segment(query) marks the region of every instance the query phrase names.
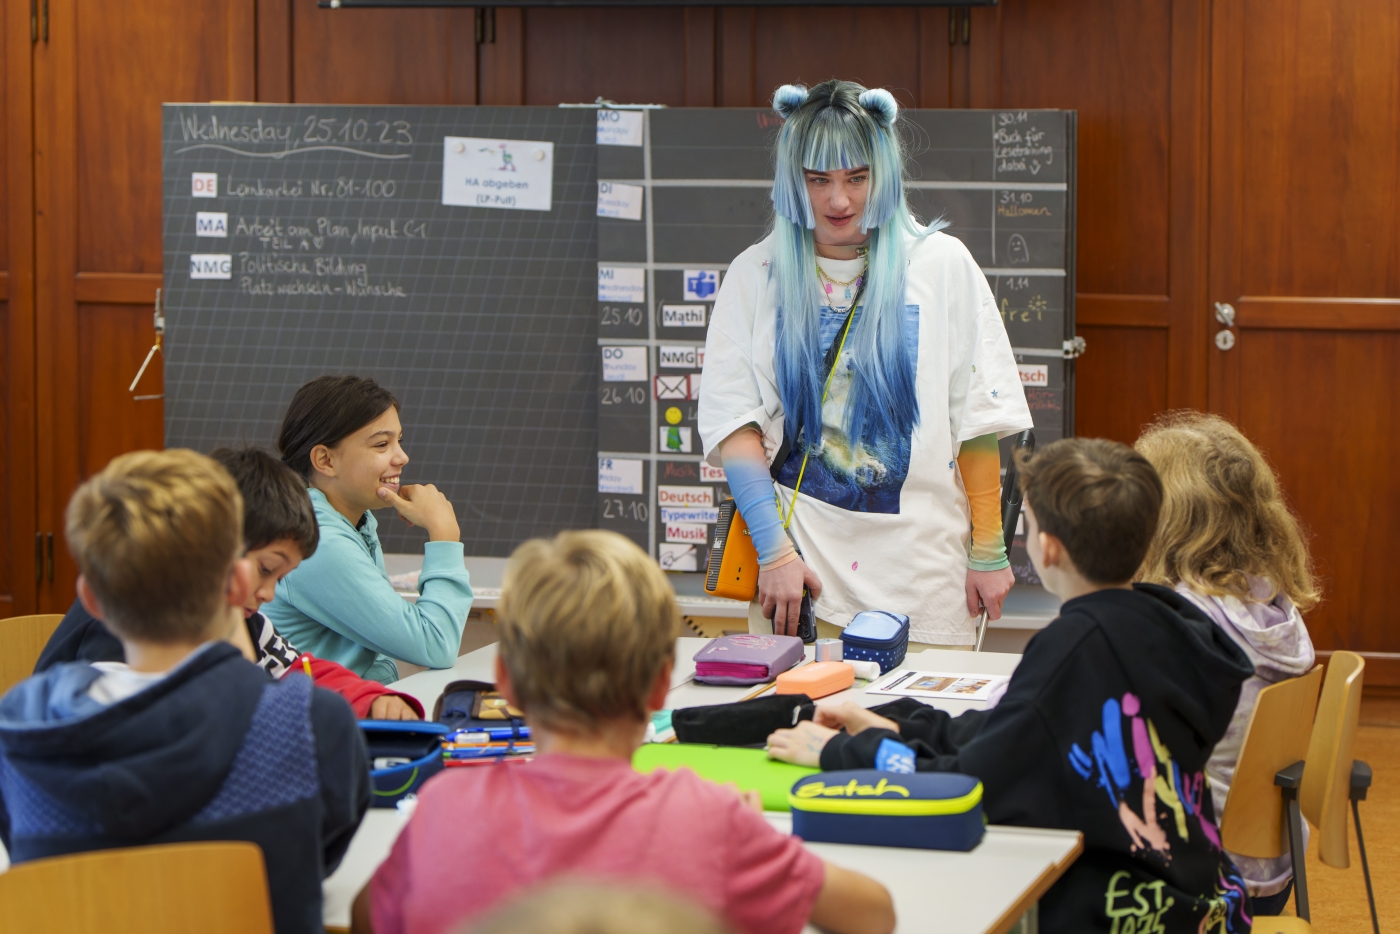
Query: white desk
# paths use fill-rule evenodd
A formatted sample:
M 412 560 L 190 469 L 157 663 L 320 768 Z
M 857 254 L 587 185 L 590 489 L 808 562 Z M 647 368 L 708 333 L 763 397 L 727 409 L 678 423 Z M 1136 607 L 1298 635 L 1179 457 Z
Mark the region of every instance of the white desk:
M 929 931 L 935 918 L 939 934 L 997 934 L 1010 930 L 1071 864 L 1083 847 L 1078 832 L 990 826 L 982 843 L 971 853 L 810 843 L 809 848 L 834 864 L 866 873 L 882 881 L 892 893 L 902 932 Z M 324 919 L 327 929 L 348 928 L 350 903 L 386 856 L 406 819 L 395 809 L 370 809 L 339 869 L 324 883 Z M 693 656 L 709 640 L 683 637 L 677 641 L 677 664 L 666 706 L 672 708 L 733 702 L 753 689 L 695 684 Z M 452 669 L 417 673 L 395 684 L 395 688 L 416 697 L 429 709 L 448 682 L 465 679 L 490 681 L 496 653 L 494 644 L 461 657 Z M 1021 656 L 932 650 L 907 657 L 903 666 L 957 673 L 1011 675 Z M 863 681 L 856 688 L 825 698 L 820 702 L 851 700 L 870 707 L 896 698 L 865 694 Z M 935 705 L 954 714 L 983 706 L 977 701 L 938 700 Z M 790 833 L 792 823 L 788 814 L 770 813 L 764 816 L 777 828 Z

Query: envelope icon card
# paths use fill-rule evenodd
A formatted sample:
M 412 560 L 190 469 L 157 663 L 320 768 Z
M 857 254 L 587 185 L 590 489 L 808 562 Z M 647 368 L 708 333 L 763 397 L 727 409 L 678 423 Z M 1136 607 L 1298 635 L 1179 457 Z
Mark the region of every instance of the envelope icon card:
M 689 375 L 682 374 L 671 376 L 658 374 L 655 378 L 655 388 L 656 398 L 660 400 L 684 400 L 690 397 Z

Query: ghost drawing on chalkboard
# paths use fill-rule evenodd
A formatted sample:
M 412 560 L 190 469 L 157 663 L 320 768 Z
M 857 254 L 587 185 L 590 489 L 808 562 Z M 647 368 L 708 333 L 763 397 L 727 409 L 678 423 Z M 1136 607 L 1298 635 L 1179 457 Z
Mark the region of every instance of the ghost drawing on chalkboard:
M 1030 264 L 1030 255 L 1028 245 L 1021 234 L 1017 233 L 1011 235 L 1008 241 L 1008 261 L 1013 264 Z

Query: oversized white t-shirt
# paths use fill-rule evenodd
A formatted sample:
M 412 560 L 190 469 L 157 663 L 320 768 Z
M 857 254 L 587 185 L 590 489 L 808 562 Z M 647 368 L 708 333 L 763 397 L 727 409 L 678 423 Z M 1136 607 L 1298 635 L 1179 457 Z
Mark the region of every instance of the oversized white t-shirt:
M 889 610 L 910 616 L 912 641 L 940 644 L 973 644 L 976 624 L 966 613 L 965 584 L 969 557 L 970 512 L 955 460 L 962 441 L 993 433 L 1001 437 L 1032 427 L 1014 356 L 987 280 L 961 241 L 939 232 L 923 238 L 909 237 L 906 294 L 906 339 L 917 348 L 916 385 L 921 421 L 909 439 L 896 439 L 873 450 L 851 445 L 842 431 L 851 352 L 838 361 L 823 415 L 823 446 L 809 458 L 791 530 L 796 543 L 824 586 L 815 611 L 821 619 L 843 626 L 862 610 Z M 783 441 L 784 413 L 775 374 L 776 287 L 770 276 L 771 236 L 743 252 L 730 266 L 717 296 L 708 333 L 697 424 L 708 462 L 719 467 L 719 443 L 746 424 L 757 424 L 770 462 Z M 795 451 L 774 483 L 786 515 L 803 455 Z M 827 308 L 822 318 L 822 343 L 829 343 L 844 319 Z M 844 282 L 846 266 L 823 261 L 828 273 Z M 849 304 L 832 295 L 837 308 Z

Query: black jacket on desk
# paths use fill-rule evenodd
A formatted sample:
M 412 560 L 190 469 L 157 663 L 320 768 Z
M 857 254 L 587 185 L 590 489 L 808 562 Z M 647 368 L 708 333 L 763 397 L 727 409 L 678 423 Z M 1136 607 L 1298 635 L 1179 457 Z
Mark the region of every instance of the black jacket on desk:
M 275 926 L 279 934 L 321 934 L 321 882 L 343 856 L 369 802 L 368 767 L 362 736 L 348 703 L 296 673 L 276 682 L 227 643 L 211 643 L 200 649 L 160 681 L 108 707 L 89 697 L 88 690 L 102 673 L 86 662 L 63 663 L 14 687 L 0 701 L 0 835 L 14 863 L 51 856 L 125 846 L 211 840 L 246 840 L 260 845 L 266 861 Z
M 97 619 L 84 608 L 80 600 L 76 599 L 46 644 L 35 665 L 34 674 L 38 674 L 61 662 L 82 661 L 125 661 L 124 650 L 120 641 Z
M 1135 931 L 1174 934 L 1248 931 L 1249 911 L 1244 883 L 1222 849 L 1203 767 L 1233 715 L 1242 682 L 1254 672 L 1242 650 L 1188 601 L 1166 588 L 1139 584 L 1132 590 L 1104 590 L 1065 602 L 1057 619 L 1031 640 L 998 706 L 953 717 L 907 698 L 874 710 L 900 724 L 899 734 L 877 729 L 835 736 L 822 751 L 821 767 L 828 770 L 872 767 L 881 742 L 892 739 L 913 748 L 918 770 L 959 772 L 979 777 L 984 785 L 984 810 L 991 823 L 1080 830 L 1085 836 L 1085 852 L 1040 902 L 1040 927 L 1044 932 Z

